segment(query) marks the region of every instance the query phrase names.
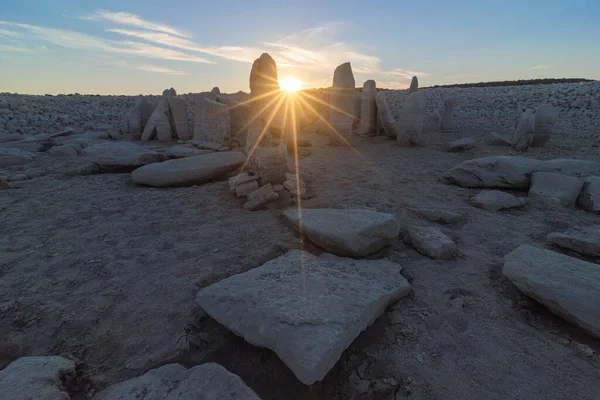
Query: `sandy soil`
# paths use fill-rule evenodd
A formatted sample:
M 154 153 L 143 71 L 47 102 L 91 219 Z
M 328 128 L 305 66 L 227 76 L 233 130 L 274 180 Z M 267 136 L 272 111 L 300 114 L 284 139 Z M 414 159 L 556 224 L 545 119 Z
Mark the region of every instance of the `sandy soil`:
M 417 253 L 399 239 L 381 254 L 401 263 L 413 289 L 411 295 L 393 306 L 351 345 L 325 380 L 310 387 L 303 386 L 271 351 L 253 347 L 206 316 L 194 305 L 196 291 L 230 275 L 243 272 L 300 245 L 297 235 L 282 222 L 279 209 L 246 213 L 222 181 L 193 188 L 157 189 L 134 187 L 128 173 L 69 177 L 62 173 L 80 160 L 51 159 L 44 156 L 28 165 L 11 169 L 45 168 L 50 174 L 0 192 L 0 368 L 24 355 L 61 355 L 78 360 L 81 379 L 73 398 L 86 398 L 110 384 L 125 380 L 167 363 L 178 362 L 188 366 L 214 360 L 239 376 L 264 399 L 598 399 L 600 395 L 600 361 L 590 348 L 600 352 L 600 343 L 559 319 L 515 289 L 501 274 L 502 256 L 523 243 L 544 246 L 546 233 L 600 222 L 600 216 L 577 209 L 549 209 L 532 203 L 522 209 L 493 213 L 469 206 L 468 199 L 478 191 L 446 185 L 439 180 L 442 173 L 460 161 L 491 154 L 512 154 L 508 148 L 485 146 L 486 131 L 455 134 L 427 133 L 424 148 L 401 148 L 382 138 L 356 139 L 354 149 L 327 146 L 324 137 L 312 135 L 311 155 L 300 160 L 302 176 L 314 197 L 302 202 L 303 207 L 366 208 L 395 214 L 404 224 L 432 225 L 407 211 L 411 207 L 437 207 L 465 214 L 464 222 L 441 228 L 458 243 L 462 255 L 455 261 L 433 261 Z M 527 156 L 543 158 L 568 157 L 594 159 L 599 149 L 589 148 L 576 137 L 564 138 L 558 133 L 546 149 L 535 149 Z M 476 148 L 461 154 L 443 152 L 443 144 L 465 135 L 477 138 Z

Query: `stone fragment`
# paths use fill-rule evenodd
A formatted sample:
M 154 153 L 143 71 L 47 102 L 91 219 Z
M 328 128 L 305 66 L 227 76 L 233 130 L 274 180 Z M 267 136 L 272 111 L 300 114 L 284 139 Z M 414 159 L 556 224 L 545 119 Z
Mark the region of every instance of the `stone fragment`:
M 300 216 L 297 209 L 290 209 L 283 213 L 284 219 L 302 232 L 310 241 L 329 252 L 340 256 L 363 257 L 378 251 L 384 247 L 390 245 L 399 234 L 399 223 L 393 215 L 369 210 L 353 209 L 302 209 Z
M 412 227 L 407 230 L 404 240 L 413 247 L 420 253 L 436 260 L 448 260 L 454 258 L 458 251 L 456 244 L 437 227 Z
M 495 212 L 499 210 L 523 206 L 527 203 L 526 199 L 516 197 L 506 192 L 495 190 L 488 190 L 486 191 L 482 191 L 472 198 L 471 198 L 470 202 L 472 205 L 486 210 Z
M 285 180 L 285 174 L 287 170 L 287 147 L 285 142 L 281 142 L 278 146 L 264 146 L 260 145 L 256 146 L 250 155 L 248 163 L 250 170 L 256 175 L 258 175 L 262 184 L 270 183 L 273 184 L 282 184 Z
M 456 103 L 456 100 L 450 98 L 445 100 L 444 101 L 444 109 L 442 114 L 441 119 L 440 127 L 442 131 L 450 131 L 454 130 L 454 111 Z
M 350 88 L 355 89 L 355 81 L 350 62 L 346 62 L 336 67 L 334 71 L 332 87 L 337 87 Z
M 203 140 L 193 139 L 192 140 L 185 142 L 192 145 L 200 149 L 212 150 L 213 151 L 219 151 L 223 145 L 216 143 Z
M 239 185 L 243 184 L 244 183 L 258 180 L 258 176 L 247 174 L 249 173 L 241 173 L 239 174 L 234 176 L 230 178 L 229 177 L 228 183 L 232 192 L 235 192 L 235 188 Z
M 578 204 L 583 208 L 589 211 L 596 212 L 600 212 L 600 176 L 592 176 L 584 179 L 584 186 L 578 199 Z
M 82 165 L 69 170 L 66 174 L 78 176 L 83 176 L 95 174 L 101 172 L 100 166 L 96 164 L 92 163 L 89 163 Z
M 534 133 L 533 128 L 534 114 L 533 110 L 527 110 L 522 113 L 517 122 L 514 133 L 512 138 L 511 143 L 512 148 L 518 151 L 526 151 L 533 142 Z
M 253 181 L 250 181 L 238 184 L 235 189 L 237 197 L 241 197 L 245 196 L 254 191 L 258 189 L 258 182 L 255 180 L 251 180 Z
M 75 147 L 71 145 L 62 145 L 60 146 L 54 146 L 49 149 L 47 153 L 51 156 L 54 157 L 63 157 L 76 156 L 79 154 Z
M 538 106 L 535 112 L 533 123 L 533 131 L 534 133 L 531 145 L 535 147 L 544 146 L 549 140 L 553 132 L 556 119 L 558 115 L 557 111 L 551 104 L 543 104 Z
M 177 145 L 178 146 L 173 146 L 167 149 L 165 153 L 165 156 L 170 159 L 175 158 L 182 158 L 196 156 L 211 153 L 211 150 L 205 150 L 192 147 Z
M 535 172 L 532 176 L 529 194 L 532 197 L 560 204 L 564 206 L 574 206 L 580 194 L 583 187 L 583 181 L 578 178 L 559 174 L 543 172 Z
M 302 188 L 306 188 L 306 184 L 302 181 L 290 180 L 286 180 L 283 184 L 284 188 L 288 190 L 288 191 L 295 190 L 297 186 L 298 187 Z
M 68 400 L 71 398 L 66 388 L 64 387 L 63 380 L 72 379 L 75 377 L 75 364 L 71 361 L 62 357 L 54 356 L 49 356 L 45 357 L 22 357 L 11 363 L 4 369 L 0 371 L 0 398 L 8 400 Z
M 499 134 L 493 132 L 491 135 L 492 136 L 489 141 L 488 144 L 491 146 L 510 146 L 512 145 L 511 141 L 507 138 Z
M 425 99 L 422 93 L 417 91 L 408 96 L 400 113 L 398 124 L 398 134 L 396 138 L 398 144 L 402 146 L 414 146 L 420 143 L 424 128 L 425 106 Z
M 93 145 L 88 147 L 83 150 L 82 155 L 89 161 L 100 166 L 103 170 L 118 169 L 133 169 L 148 164 L 162 161 L 162 155 L 146 148 L 130 142 L 108 142 L 106 143 Z
M 9 133 L 5 131 L 1 130 L 0 131 L 0 143 L 12 142 L 22 140 L 23 136 L 21 134 L 15 133 Z
M 464 138 L 457 140 L 450 143 L 447 149 L 450 152 L 462 152 L 470 149 L 473 148 L 475 141 L 473 138 Z
M 238 168 L 245 162 L 246 158 L 241 152 L 219 152 L 171 160 L 144 166 L 133 171 L 132 176 L 134 183 L 142 185 L 157 187 L 170 187 L 192 186 L 220 179 Z
M 213 87 L 213 90 L 212 88 L 211 93 L 217 95 L 221 94 L 219 87 Z
M 169 112 L 169 104 L 167 98 L 163 98 L 159 102 L 144 128 L 141 139 L 143 141 L 148 141 L 157 137 L 160 142 L 167 142 L 171 141 L 172 137 Z
M 443 224 L 452 224 L 460 222 L 466 218 L 462 215 L 451 211 L 435 208 L 411 208 L 408 210 L 426 220 L 431 222 L 435 222 Z
M 9 166 L 25 164 L 34 160 L 34 154 L 28 151 L 17 148 L 0 148 L 0 168 Z
M 254 211 L 260 209 L 270 202 L 275 201 L 279 199 L 279 194 L 273 191 L 272 191 L 263 197 L 256 199 L 247 201 L 243 206 L 245 210 Z
M 410 284 L 400 274 L 402 266 L 387 260 L 358 260 L 341 258 L 330 255 L 319 257 L 304 251 L 292 251 L 247 272 L 230 277 L 201 290 L 196 297 L 196 302 L 213 318 L 253 345 L 272 349 L 292 371 L 300 381 L 307 385 L 323 379 L 329 370 L 336 364 L 342 353 L 360 333 L 373 323 L 384 311 L 385 307 L 410 293 Z
M 188 120 L 187 106 L 185 100 L 180 98 L 173 97 L 168 99 L 170 111 L 170 121 L 173 132 L 176 137 L 182 140 L 187 140 L 191 139 L 189 127 Z
M 378 114 L 378 120 L 381 124 L 386 135 L 391 138 L 397 138 L 398 134 L 398 125 L 389 108 L 384 92 L 378 92 L 376 95 L 376 106 Z
M 377 92 L 375 80 L 367 80 L 363 85 L 360 104 L 361 106 L 359 134 L 372 135 L 376 134 L 377 118 L 377 109 L 376 100 Z
M 600 225 L 593 225 L 588 227 L 578 228 L 574 228 L 563 233 L 550 233 L 547 237 L 547 241 L 552 244 L 567 249 L 572 250 L 586 256 L 595 257 L 600 257 Z
M 175 400 L 261 400 L 237 375 L 231 373 L 221 366 L 214 363 L 207 363 L 188 369 L 179 364 L 168 364 L 156 369 L 151 370 L 142 376 L 124 381 L 109 387 L 96 395 L 93 400 Z
M 600 337 L 600 309 L 594 299 L 600 298 L 600 269 L 597 264 L 586 262 L 551 251 L 537 248 L 527 245 L 522 245 L 504 257 L 503 274 L 523 293 L 544 305 L 554 313 L 568 321 L 579 326 L 595 337 Z
M 229 144 L 230 137 L 231 120 L 228 106 L 205 98 L 196 98 L 195 105 L 195 116 L 194 139 L 212 142 L 220 144 Z
M 409 94 L 413 93 L 418 91 L 419 84 L 418 79 L 416 76 L 413 76 L 409 89 Z

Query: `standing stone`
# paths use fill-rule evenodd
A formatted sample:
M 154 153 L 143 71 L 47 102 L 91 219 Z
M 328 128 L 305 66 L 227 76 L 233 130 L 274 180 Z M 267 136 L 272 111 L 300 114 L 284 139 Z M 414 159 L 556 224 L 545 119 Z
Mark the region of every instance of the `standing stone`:
M 245 104 L 232 101 L 228 102 L 231 121 L 230 129 L 232 145 L 233 144 L 244 147 L 247 141 L 248 126 L 250 115 L 250 106 Z
M 267 120 L 273 114 L 277 104 L 276 96 L 278 96 L 280 89 L 278 81 L 278 76 L 276 63 L 268 53 L 263 53 L 260 57 L 254 61 L 250 75 L 250 111 L 252 119 L 259 119 Z
M 140 136 L 144 130 L 157 105 L 148 101 L 141 95 L 134 108 L 130 112 L 125 121 L 124 131 L 136 137 Z
M 216 95 L 220 95 L 221 93 L 219 87 L 213 87 L 213 89 L 211 91 L 212 94 Z
M 444 109 L 442 114 L 440 127 L 442 131 L 450 131 L 454 130 L 454 110 L 456 102 L 454 99 L 446 99 L 444 102 Z
M 195 102 L 195 115 L 194 140 L 201 140 L 208 141 L 220 144 L 229 144 L 230 137 L 231 119 L 228 106 L 209 99 L 198 97 Z
M 409 90 L 409 94 L 413 93 L 418 91 L 419 83 L 418 84 L 418 79 L 416 76 L 412 76 L 414 77 L 412 78 Z
M 158 140 L 162 142 L 168 142 L 172 140 L 172 135 L 169 112 L 169 104 L 167 99 L 163 98 L 159 102 L 156 108 L 145 127 L 141 139 L 143 141 L 148 141 L 158 137 Z
M 533 122 L 533 135 L 532 146 L 543 146 L 548 142 L 553 132 L 555 123 L 558 113 L 556 109 L 551 104 L 542 104 L 536 109 Z
M 176 137 L 182 140 L 186 141 L 191 139 L 191 137 L 188 123 L 187 106 L 185 100 L 179 98 L 173 97 L 169 99 L 171 124 L 173 131 Z
M 361 96 L 360 109 L 360 124 L 359 133 L 362 134 L 371 135 L 376 134 L 377 120 L 377 107 L 376 102 L 377 92 L 375 80 L 369 80 L 364 83 Z
M 579 326 L 595 337 L 600 337 L 600 310 L 595 299 L 600 298 L 600 269 L 597 264 L 586 262 L 551 251 L 537 248 L 527 245 L 522 245 L 504 257 L 503 274 L 521 291 L 526 295 L 541 303 L 553 312 L 566 320 Z
M 590 176 L 584 180 L 584 187 L 578 199 L 578 204 L 583 208 L 589 211 L 600 213 L 600 177 L 596 176 Z
M 391 112 L 388 105 L 386 97 L 384 92 L 378 92 L 376 95 L 376 107 L 378 114 L 378 121 L 382 126 L 384 132 L 388 137 L 396 139 L 398 135 L 398 124 Z
M 335 132 L 329 138 L 331 144 L 347 144 L 351 138 L 352 130 L 355 121 L 356 115 L 355 111 L 356 103 L 355 81 L 350 63 L 347 62 L 340 65 L 335 69 L 333 79 L 333 84 L 329 90 L 329 102 L 330 106 L 329 121 Z
M 533 142 L 534 133 L 533 129 L 534 113 L 532 110 L 527 110 L 522 113 L 516 125 L 514 133 L 511 142 L 512 148 L 518 151 L 526 151 Z
M 334 73 L 332 86 L 337 87 L 350 88 L 355 89 L 355 81 L 352 70 L 350 61 L 340 65 L 335 69 Z
M 176 96 L 177 94 L 174 88 L 172 87 L 169 89 L 165 89 L 162 94 L 164 98 L 169 99 L 170 99 Z
M 259 176 L 261 184 L 265 184 L 270 183 L 274 185 L 281 184 L 285 181 L 285 175 L 287 171 L 287 143 L 283 141 L 275 146 L 265 146 L 259 145 L 254 147 L 254 150 L 248 149 L 249 157 L 248 165 L 250 169 L 254 174 Z
M 402 266 L 388 260 L 357 260 L 329 255 L 318 257 L 306 251 L 292 251 L 247 272 L 229 277 L 201 290 L 196 297 L 196 303 L 214 319 L 253 345 L 272 349 L 303 384 L 310 385 L 321 380 L 335 365 L 346 348 L 383 313 L 387 306 L 396 302 L 410 292 L 410 285 L 401 274 Z
M 418 91 L 410 94 L 406 100 L 400 114 L 398 125 L 398 130 L 397 143 L 402 146 L 414 146 L 419 144 L 423 133 L 425 112 L 425 100 L 423 94 Z

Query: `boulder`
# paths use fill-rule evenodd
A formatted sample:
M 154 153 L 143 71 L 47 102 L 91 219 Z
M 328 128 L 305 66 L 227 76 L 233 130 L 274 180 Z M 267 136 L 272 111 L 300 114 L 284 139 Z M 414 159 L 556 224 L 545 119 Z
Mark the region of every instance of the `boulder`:
M 55 157 L 62 157 L 77 156 L 79 153 L 75 147 L 74 145 L 70 145 L 66 144 L 67 145 L 54 146 L 50 148 L 47 152 L 50 156 Z
M 213 89 L 211 91 L 212 94 L 217 95 L 221 94 L 219 87 L 213 87 Z
M 143 141 L 148 141 L 157 137 L 160 142 L 170 142 L 172 138 L 172 134 L 170 122 L 168 98 L 162 98 L 159 102 L 144 128 L 141 139 Z
M 535 147 L 544 146 L 549 140 L 553 132 L 555 123 L 558 113 L 556 109 L 551 104 L 542 104 L 536 108 L 533 123 L 533 138 L 531 146 Z
M 526 151 L 532 143 L 534 135 L 533 129 L 534 113 L 532 110 L 527 110 L 522 113 L 516 125 L 514 133 L 512 138 L 511 143 L 512 148 L 518 151 Z
M 90 146 L 82 150 L 82 155 L 89 161 L 100 166 L 103 170 L 117 169 L 115 170 L 128 169 L 133 169 L 148 164 L 162 161 L 163 157 L 162 155 L 139 145 L 129 142 L 109 142 Z
M 307 385 L 323 379 L 329 370 L 336 364 L 342 353 L 362 331 L 372 324 L 388 305 L 407 295 L 411 286 L 400 273 L 402 266 L 387 260 L 356 260 L 327 255 L 319 257 L 304 251 L 291 251 L 281 256 L 247 272 L 227 278 L 201 290 L 195 301 L 214 319 L 253 345 L 268 348 L 274 351 L 300 381 Z
M 441 118 L 440 129 L 444 131 L 450 131 L 454 130 L 454 111 L 456 103 L 456 100 L 452 99 L 446 99 L 444 102 L 444 109 Z
M 241 166 L 245 162 L 246 158 L 241 152 L 219 152 L 183 158 L 147 165 L 137 169 L 132 172 L 132 179 L 137 184 L 156 187 L 171 187 L 192 186 L 220 179 Z
M 11 400 L 31 400 L 35 399 L 44 400 L 68 400 L 71 398 L 63 384 L 63 380 L 72 379 L 75 377 L 75 363 L 62 357 L 54 356 L 48 356 L 46 357 L 22 357 L 11 363 L 4 369 L 0 371 L 0 395 L 2 399 Z
M 372 135 L 376 134 L 377 118 L 377 109 L 376 100 L 377 92 L 375 80 L 367 80 L 363 85 L 360 104 L 361 108 L 360 115 L 361 116 L 360 121 L 359 134 Z
M 413 76 L 411 80 L 410 86 L 409 89 L 409 94 L 413 93 L 418 91 L 419 85 L 418 78 L 415 76 Z
M 596 212 L 600 212 L 600 176 L 592 176 L 584 179 L 584 186 L 578 199 L 578 204 L 583 208 L 589 211 Z
M 393 239 L 399 235 L 399 223 L 393 215 L 368 210 L 354 209 L 303 209 L 299 217 L 297 209 L 288 209 L 283 214 L 284 218 L 315 244 L 329 252 L 340 256 L 363 257 L 373 253 L 392 243 Z
M 581 327 L 593 336 L 600 338 L 600 309 L 594 299 L 600 298 L 600 269 L 598 265 L 573 258 L 552 251 L 540 249 L 527 245 L 522 245 L 504 257 L 503 274 L 521 291 L 526 295 L 541 303 L 553 312 L 566 320 Z
M 593 225 L 582 228 L 574 228 L 563 233 L 550 233 L 547 237 L 547 241 L 552 244 L 567 249 L 572 250 L 586 256 L 595 257 L 600 257 L 600 225 Z
M 175 136 L 180 139 L 185 141 L 191 139 L 189 127 L 188 120 L 187 106 L 185 100 L 180 98 L 173 97 L 168 99 L 169 105 L 170 113 L 170 121 L 173 132 Z
M 560 204 L 564 206 L 574 206 L 578 198 L 583 187 L 583 181 L 578 178 L 559 174 L 543 172 L 535 172 L 532 176 L 529 194 L 531 197 L 551 202 Z
M 350 62 L 346 62 L 336 67 L 334 71 L 332 87 L 336 87 L 347 88 L 355 89 L 355 81 Z
M 195 105 L 195 113 L 194 140 L 200 140 L 212 142 L 223 145 L 228 144 L 231 137 L 230 131 L 231 127 L 231 119 L 228 106 L 205 98 L 196 98 Z
M 526 199 L 516 197 L 506 192 L 495 190 L 489 190 L 480 192 L 469 201 L 472 205 L 486 210 L 495 212 L 499 210 L 523 206 L 527 203 Z
M 255 179 L 251 181 L 245 182 L 240 184 L 235 187 L 235 192 L 237 197 L 242 197 L 247 195 L 254 191 L 256 191 L 259 187 L 258 183 Z
M 404 239 L 404 241 L 414 247 L 419 253 L 436 260 L 448 260 L 454 258 L 458 252 L 456 244 L 437 227 L 412 227 L 407 229 Z
M 156 369 L 151 370 L 142 376 L 124 381 L 111 386 L 94 396 L 93 400 L 132 400 L 136 399 L 159 400 L 211 400 L 215 399 L 224 400 L 261 400 L 237 375 L 231 373 L 217 363 L 206 363 L 194 367 L 189 370 L 179 364 L 168 364 Z
M 0 168 L 9 166 L 25 164 L 34 160 L 34 154 L 28 151 L 17 148 L 4 148 L 0 147 Z
M 378 114 L 378 120 L 381 124 L 386 135 L 391 138 L 397 138 L 398 134 L 398 125 L 389 108 L 386 97 L 384 92 L 378 92 L 376 95 L 376 107 Z
M 457 140 L 450 143 L 447 149 L 447 151 L 452 152 L 462 152 L 470 149 L 473 148 L 475 141 L 473 138 L 463 138 L 458 140 Z
M 263 207 L 270 202 L 279 199 L 279 194 L 274 192 L 272 185 L 268 183 L 260 187 L 247 193 L 248 201 L 243 205 L 244 209 L 251 211 L 257 210 Z M 258 186 L 257 182 L 252 182 L 254 183 Z
M 397 143 L 402 146 L 414 146 L 420 143 L 424 128 L 425 106 L 425 99 L 422 93 L 417 91 L 410 94 L 406 100 L 399 116 L 398 127 Z

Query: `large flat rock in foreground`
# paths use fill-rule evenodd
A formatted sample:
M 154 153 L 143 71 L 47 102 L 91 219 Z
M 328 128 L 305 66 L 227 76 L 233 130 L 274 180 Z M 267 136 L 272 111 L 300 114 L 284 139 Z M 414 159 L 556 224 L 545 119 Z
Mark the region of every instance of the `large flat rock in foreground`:
M 288 209 L 283 214 L 284 218 L 304 234 L 309 240 L 331 253 L 342 256 L 361 257 L 371 254 L 390 244 L 399 234 L 399 223 L 393 215 L 369 210 L 353 209 L 302 209 L 300 216 L 297 209 Z
M 593 225 L 588 227 L 574 228 L 562 233 L 550 233 L 547 237 L 548 242 L 557 246 L 567 249 L 575 251 L 583 255 L 594 257 L 600 257 L 600 225 Z
M 337 257 L 329 254 L 318 257 L 308 252 L 296 250 L 285 254 L 245 273 L 233 276 L 203 289 L 198 293 L 196 301 L 210 316 L 252 344 L 273 350 L 292 371 L 300 381 L 307 385 L 323 379 L 329 370 L 335 365 L 342 353 L 362 331 L 372 324 L 388 305 L 407 295 L 411 286 L 400 274 L 402 266 L 387 260 L 357 260 Z
M 246 158 L 244 154 L 240 152 L 220 152 L 160 162 L 142 167 L 132 172 L 133 181 L 137 184 L 156 187 L 167 187 L 171 186 L 176 187 L 197 185 L 219 179 L 241 166 L 245 162 Z
M 221 366 L 214 363 L 207 363 L 195 367 L 188 370 L 180 364 L 169 364 L 150 371 L 139 377 L 128 380 L 109 387 L 95 396 L 93 400 L 216 400 L 261 400 L 237 375 L 231 373 Z
M 82 153 L 85 158 L 91 162 L 98 165 L 103 169 L 133 169 L 145 165 L 162 161 L 163 156 L 160 154 L 142 146 L 129 142 L 107 142 L 109 143 L 96 144 L 85 148 Z
M 592 335 L 600 338 L 600 309 L 597 305 L 597 300 L 600 296 L 600 265 L 583 261 L 551 251 L 537 248 L 527 245 L 522 245 L 504 257 L 503 273 L 523 293 L 541 303 L 553 312 L 566 320 L 579 326 Z
M 4 369 L 0 371 L 0 399 L 15 400 L 31 400 L 35 399 L 46 400 L 69 400 L 70 397 L 63 385 L 62 378 L 74 378 L 75 374 L 75 363 L 62 357 L 54 356 L 48 356 L 46 357 L 23 357 L 18 359 L 10 364 Z

